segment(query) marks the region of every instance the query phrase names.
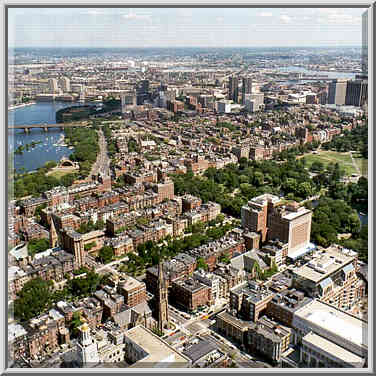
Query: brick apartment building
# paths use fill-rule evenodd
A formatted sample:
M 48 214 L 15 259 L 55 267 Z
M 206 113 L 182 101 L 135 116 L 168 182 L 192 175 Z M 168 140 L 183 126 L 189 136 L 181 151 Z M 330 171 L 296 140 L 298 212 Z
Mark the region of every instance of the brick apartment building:
M 129 307 L 133 307 L 141 303 L 146 301 L 146 286 L 144 282 L 141 282 L 131 277 L 127 277 L 126 279 L 119 279 L 117 289 L 119 294 L 121 294 L 124 298 L 124 303 Z
M 208 305 L 211 301 L 211 291 L 210 287 L 192 278 L 188 278 L 188 279 L 177 281 L 172 282 L 170 295 L 173 302 L 179 306 L 183 307 L 186 311 L 194 311 L 199 307 Z
M 312 211 L 300 206 L 295 202 L 285 205 L 282 202 L 278 197 L 268 194 L 264 194 L 249 201 L 247 205 L 243 206 L 241 210 L 242 223 L 243 227 L 249 230 L 260 234 L 262 242 L 269 240 L 278 240 L 288 244 L 288 255 L 292 254 L 298 250 L 308 245 L 310 239 L 310 235 L 312 215 Z

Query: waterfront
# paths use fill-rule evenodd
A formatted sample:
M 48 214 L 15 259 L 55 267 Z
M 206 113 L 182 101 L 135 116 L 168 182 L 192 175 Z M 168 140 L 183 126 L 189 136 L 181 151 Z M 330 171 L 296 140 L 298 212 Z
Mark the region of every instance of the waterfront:
M 58 128 L 46 132 L 42 129 L 33 129 L 27 134 L 22 130 L 13 130 L 8 132 L 8 152 L 14 151 L 18 146 L 33 142 L 42 142 L 34 148 L 24 152 L 22 155 L 14 154 L 14 168 L 17 170 L 23 167 L 27 171 L 35 170 L 51 160 L 58 161 L 64 156 L 68 156 L 73 152 L 69 148 L 61 146 L 54 146 L 64 133 Z M 35 104 L 14 109 L 8 111 L 8 125 L 37 124 L 44 124 L 42 123 L 52 124 L 56 123 L 55 115 L 57 110 L 77 104 L 64 102 L 40 102 Z

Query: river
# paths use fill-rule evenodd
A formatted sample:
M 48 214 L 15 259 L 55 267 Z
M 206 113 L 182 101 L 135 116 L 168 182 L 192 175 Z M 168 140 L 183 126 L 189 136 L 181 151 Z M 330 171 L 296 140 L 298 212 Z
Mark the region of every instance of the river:
M 286 67 L 282 67 L 278 69 L 281 72 L 289 72 L 296 73 L 296 72 L 308 74 L 313 76 L 316 75 L 327 75 L 329 79 L 354 79 L 356 74 L 354 73 L 347 72 L 327 71 L 317 71 L 309 70 L 303 67 L 293 66 L 288 66 Z
M 22 155 L 14 154 L 14 168 L 17 170 L 23 167 L 27 171 L 32 171 L 42 166 L 48 161 L 58 161 L 64 156 L 68 156 L 73 152 L 66 147 L 58 146 L 53 146 L 59 139 L 64 132 L 57 128 L 46 132 L 42 129 L 31 129 L 27 135 L 23 130 L 10 130 L 8 134 L 8 151 L 12 152 L 19 146 L 28 143 L 42 141 L 36 147 L 27 151 L 25 150 Z M 74 105 L 80 105 L 64 102 L 38 102 L 36 104 L 8 111 L 8 125 L 38 124 L 44 123 L 51 124 L 56 124 L 56 112 L 60 109 Z

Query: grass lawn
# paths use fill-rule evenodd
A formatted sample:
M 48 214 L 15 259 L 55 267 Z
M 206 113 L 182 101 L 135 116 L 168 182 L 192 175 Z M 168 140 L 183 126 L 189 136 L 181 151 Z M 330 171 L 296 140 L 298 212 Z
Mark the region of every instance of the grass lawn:
M 360 171 L 363 176 L 368 177 L 368 159 L 360 158 L 355 158 L 354 156 L 354 159 L 359 168 Z
M 54 170 L 47 174 L 50 176 L 52 176 L 58 179 L 59 179 L 63 176 L 73 172 L 76 171 L 73 169 L 67 169 L 63 170 Z
M 319 151 L 319 154 L 305 154 L 304 157 L 306 161 L 306 167 L 310 167 L 314 161 L 318 161 L 322 162 L 325 167 L 330 163 L 339 163 L 340 167 L 346 171 L 346 175 L 350 175 L 357 172 L 357 171 L 352 162 L 351 157 L 349 153 L 342 153 L 330 151 Z

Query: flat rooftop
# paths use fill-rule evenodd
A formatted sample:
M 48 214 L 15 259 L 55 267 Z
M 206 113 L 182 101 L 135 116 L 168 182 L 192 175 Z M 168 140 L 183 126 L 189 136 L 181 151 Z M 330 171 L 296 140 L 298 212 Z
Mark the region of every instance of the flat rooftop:
M 335 359 L 339 362 L 342 362 L 346 364 L 350 364 L 354 367 L 362 367 L 364 363 L 364 359 L 357 355 L 353 353 L 318 335 L 311 332 L 306 335 L 302 340 L 302 344 L 311 345 L 320 349 Z
M 216 350 L 216 347 L 211 343 L 205 340 L 199 340 L 199 342 L 188 347 L 183 351 L 183 354 L 187 356 L 191 359 L 193 363 L 196 362 L 205 356 Z
M 126 290 L 130 290 L 135 288 L 138 287 L 144 286 L 145 284 L 132 277 L 128 276 L 126 277 L 128 278 L 119 280 L 119 285 Z
M 331 274 L 339 270 L 348 264 L 353 260 L 355 256 L 350 251 L 347 254 L 341 251 L 334 247 L 332 247 L 322 251 L 310 261 L 306 264 L 293 270 L 293 273 L 298 276 L 312 281 L 316 283 L 324 279 Z
M 332 306 L 326 304 L 314 299 L 312 302 L 305 305 L 300 309 L 295 312 L 295 316 L 305 320 L 312 324 L 321 328 L 337 336 L 340 336 L 346 340 L 351 342 L 359 346 L 364 346 L 368 347 L 368 323 L 351 315 L 339 310 Z
M 157 368 L 187 368 L 190 364 L 190 359 L 187 357 L 179 353 L 164 341 L 147 329 L 142 326 L 137 326 L 125 332 L 125 337 L 129 339 L 143 349 L 148 354 L 143 358 L 135 363 L 130 367 Z

